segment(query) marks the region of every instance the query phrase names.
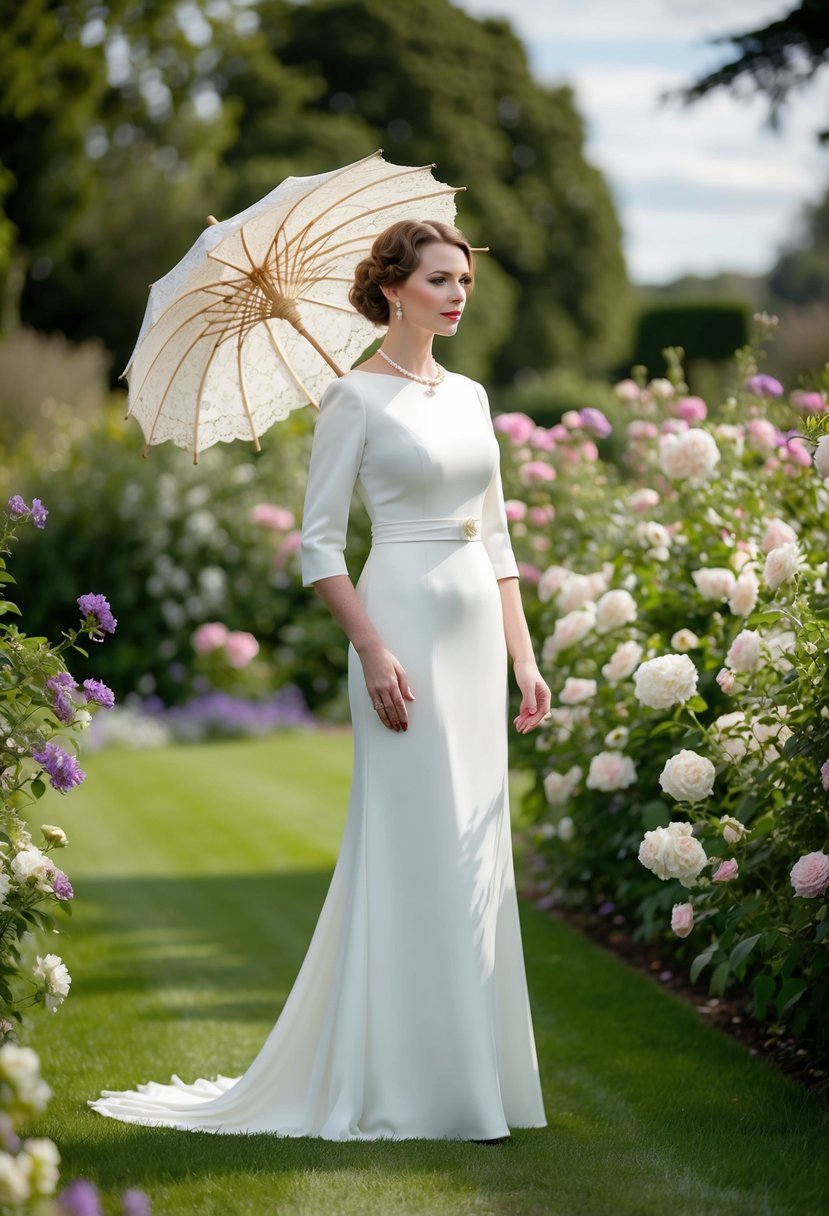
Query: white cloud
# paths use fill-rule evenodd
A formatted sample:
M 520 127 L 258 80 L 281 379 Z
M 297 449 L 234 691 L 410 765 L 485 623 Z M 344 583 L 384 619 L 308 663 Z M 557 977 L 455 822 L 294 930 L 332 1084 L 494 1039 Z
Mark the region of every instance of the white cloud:
M 703 39 L 759 26 L 789 11 L 793 0 L 563 0 L 464 0 L 463 7 L 477 15 L 507 15 L 524 41 L 538 77 L 570 84 L 585 122 L 587 159 L 604 173 L 621 216 L 629 271 L 634 281 L 664 281 L 682 273 L 712 273 L 724 268 L 759 274 L 769 268 L 780 245 L 792 231 L 803 204 L 815 201 L 826 187 L 829 156 L 816 140 L 817 127 L 829 110 L 829 72 L 818 76 L 801 92 L 792 94 L 784 111 L 779 135 L 764 126 L 769 104 L 762 95 L 740 100 L 720 90 L 687 108 L 676 101 L 660 102 L 660 93 L 691 83 L 699 74 L 726 60 L 732 48 L 704 46 Z

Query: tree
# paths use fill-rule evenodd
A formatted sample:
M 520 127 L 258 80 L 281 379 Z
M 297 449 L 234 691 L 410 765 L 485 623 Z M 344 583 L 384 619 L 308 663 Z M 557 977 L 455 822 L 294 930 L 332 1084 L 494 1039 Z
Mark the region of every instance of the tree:
M 724 87 L 733 91 L 739 96 L 742 89 L 765 94 L 769 100 L 768 124 L 774 131 L 779 129 L 781 110 L 790 93 L 810 80 L 829 57 L 829 6 L 825 0 L 801 0 L 799 6 L 780 19 L 766 26 L 740 34 L 725 35 L 710 40 L 713 44 L 732 42 L 740 52 L 737 58 L 715 70 L 684 89 L 662 93 L 662 99 L 677 98 L 690 105 L 715 89 Z M 829 127 L 817 133 L 821 142 L 829 141 Z

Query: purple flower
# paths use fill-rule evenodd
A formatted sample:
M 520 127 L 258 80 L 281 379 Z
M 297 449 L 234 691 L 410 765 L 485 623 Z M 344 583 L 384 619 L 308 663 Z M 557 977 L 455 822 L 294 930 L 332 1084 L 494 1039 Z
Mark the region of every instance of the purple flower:
M 89 625 L 91 619 L 95 622 L 92 634 L 92 640 L 100 641 L 104 639 L 94 637 L 98 631 L 114 634 L 117 622 L 112 614 L 110 606 L 106 598 L 100 594 L 88 593 L 79 597 L 77 601 L 79 609 Z
M 59 900 L 69 900 L 73 898 L 74 892 L 70 881 L 67 875 L 59 869 L 55 868 L 51 879 L 54 893 Z
M 106 685 L 97 679 L 90 678 L 83 681 L 83 685 L 86 695 L 87 702 L 94 702 L 105 708 L 112 708 L 115 702 L 114 694 Z
M 66 724 L 70 722 L 74 715 L 75 707 L 71 698 L 71 691 L 79 686 L 69 672 L 60 672 L 46 680 L 46 687 L 53 695 L 53 709 L 55 714 L 62 723 Z
M 612 425 L 602 411 L 592 407 L 584 407 L 579 412 L 579 416 L 583 427 L 593 432 L 597 437 L 602 438 L 609 436 L 612 432 Z
M 93 1183 L 83 1178 L 77 1178 L 63 1188 L 57 1198 L 59 1211 L 66 1216 L 102 1216 L 102 1210 L 97 1189 Z
M 29 514 L 30 509 L 26 503 L 20 495 L 14 495 L 8 500 L 7 511 L 11 519 L 19 519 Z
M 34 497 L 31 510 L 32 520 L 35 526 L 40 529 L 44 529 L 49 512 L 43 505 L 40 499 Z
M 746 380 L 744 386 L 748 391 L 758 396 L 763 396 L 779 398 L 783 395 L 783 385 L 775 378 L 763 373 L 758 373 Z
M 129 1188 L 124 1190 L 121 1197 L 122 1207 L 122 1216 L 151 1216 L 150 1200 L 145 1192 L 135 1188 Z
M 46 770 L 49 776 L 51 785 L 60 792 L 66 792 L 83 781 L 86 775 L 80 767 L 76 759 L 52 742 L 48 742 L 42 750 L 33 752 L 31 757 Z

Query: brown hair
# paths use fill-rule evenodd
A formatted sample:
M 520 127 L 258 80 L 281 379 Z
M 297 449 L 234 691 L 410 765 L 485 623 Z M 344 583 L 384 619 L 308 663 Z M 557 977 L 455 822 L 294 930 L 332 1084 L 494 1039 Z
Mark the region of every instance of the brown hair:
M 466 256 L 470 272 L 474 276 L 474 259 L 467 238 L 454 226 L 440 222 L 398 221 L 388 227 L 375 238 L 369 255 L 358 264 L 355 271 L 355 280 L 348 294 L 349 301 L 358 312 L 377 325 L 388 324 L 390 317 L 389 303 L 380 287 L 393 287 L 405 281 L 421 262 L 420 250 L 423 245 L 436 242 L 444 242 L 458 247 Z

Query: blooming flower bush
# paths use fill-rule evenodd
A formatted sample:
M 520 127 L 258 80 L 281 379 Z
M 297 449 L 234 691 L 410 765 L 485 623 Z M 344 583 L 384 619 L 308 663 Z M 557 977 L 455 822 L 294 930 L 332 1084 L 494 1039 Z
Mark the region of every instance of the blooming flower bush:
M 579 414 L 542 435 L 513 415 L 495 419 L 503 438 L 505 492 L 511 503 L 511 531 L 524 576 L 525 603 L 541 666 L 553 693 L 550 721 L 530 739 L 517 741 L 513 758 L 536 778 L 528 799 L 543 865 L 542 901 L 591 904 L 631 920 L 638 938 L 662 935 L 690 965 L 691 978 L 706 975 L 713 995 L 742 984 L 755 1015 L 827 1042 L 829 978 L 829 588 L 827 577 L 829 442 L 826 391 L 790 393 L 757 370 L 763 343 L 774 330 L 774 319 L 759 315 L 753 344 L 736 353 L 730 390 L 720 405 L 687 395 L 678 351 L 672 351 L 668 378 L 647 381 L 644 374 L 615 386 L 629 413 L 620 462 L 597 461 L 587 439 L 589 423 Z M 527 481 L 522 470 L 541 458 L 552 467 L 552 479 Z
M 36 955 L 34 963 L 27 959 L 27 942 L 35 929 L 58 932 L 57 912 L 69 913 L 74 892 L 69 879 L 52 855 L 69 844 L 66 832 L 59 825 L 41 824 L 39 842 L 35 842 L 24 818 L 44 793 L 47 783 L 64 795 L 85 781 L 85 774 L 76 756 L 76 734 L 89 726 L 94 712 L 115 702 L 111 689 L 95 678 L 87 678 L 81 687 L 65 667 L 64 657 L 71 649 L 86 656 L 78 641 L 86 636 L 95 642 L 114 632 L 117 625 L 105 596 L 94 593 L 78 597 L 81 625 L 64 633 L 61 643 L 52 647 L 42 638 L 29 638 L 10 619 L 20 615 L 18 607 L 0 592 L 0 887 L 0 1025 L 3 1037 L 10 1037 L 25 1008 L 38 1003 L 54 1014 L 70 992 L 71 976 L 60 955 L 50 952 Z M 19 495 L 13 495 L 0 516 L 0 588 L 7 588 L 16 582 L 6 567 L 18 526 L 30 521 L 37 529 L 44 529 L 48 513 L 37 498 L 30 509 Z

